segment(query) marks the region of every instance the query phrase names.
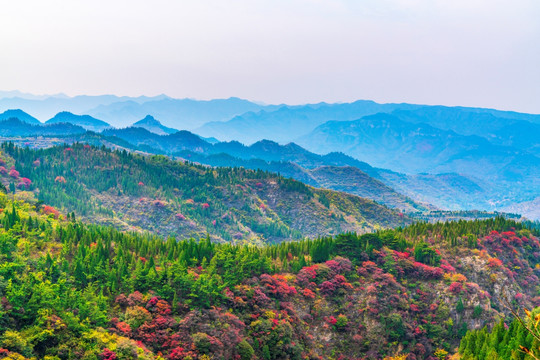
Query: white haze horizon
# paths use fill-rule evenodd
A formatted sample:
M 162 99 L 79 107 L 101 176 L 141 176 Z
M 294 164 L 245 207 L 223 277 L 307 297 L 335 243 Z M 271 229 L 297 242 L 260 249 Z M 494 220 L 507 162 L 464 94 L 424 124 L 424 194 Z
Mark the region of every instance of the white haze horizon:
M 293 104 L 350 102 L 366 98 L 381 103 L 399 103 L 490 108 L 540 114 L 540 21 L 540 2 L 536 0 L 497 1 L 489 0 L 286 0 L 164 0 L 146 1 L 140 0 L 86 1 L 38 0 L 6 1 L 2 3 L 0 43 L 4 56 L 0 57 L 0 87 L 35 94 L 99 95 L 116 94 L 133 97 L 165 94 L 174 98 L 213 99 L 234 97 L 271 104 Z

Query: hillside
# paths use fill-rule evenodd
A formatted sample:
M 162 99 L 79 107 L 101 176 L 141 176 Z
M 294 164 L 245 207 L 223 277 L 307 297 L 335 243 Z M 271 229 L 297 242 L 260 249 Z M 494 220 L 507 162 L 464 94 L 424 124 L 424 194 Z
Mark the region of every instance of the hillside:
M 112 124 L 126 126 L 150 113 L 166 125 L 148 128 L 159 133 L 164 129 L 191 129 L 207 121 L 212 121 L 198 129 L 203 136 L 215 135 L 218 139 L 230 139 L 230 142 L 218 142 L 210 138 L 205 144 L 198 135 L 185 132 L 168 138 L 145 132 L 112 130 L 107 136 L 114 136 L 129 142 L 140 151 L 176 155 L 184 151 L 202 152 L 205 156 L 224 153 L 239 159 L 284 162 L 283 171 L 293 170 L 300 180 L 316 184 L 304 171 L 298 172 L 289 162 L 308 170 L 321 166 L 353 166 L 417 203 L 428 203 L 440 209 L 503 211 L 507 209 L 519 209 L 519 203 L 528 215 L 538 217 L 526 204 L 540 196 L 540 167 L 538 138 L 540 134 L 540 115 L 535 115 L 489 109 L 401 104 L 378 104 L 369 100 L 342 104 L 319 104 L 268 106 L 237 99 L 205 101 L 171 99 L 166 97 L 144 98 L 119 98 L 104 96 L 100 97 L 65 97 L 14 99 L 5 99 L 5 105 L 28 102 L 30 111 L 34 114 L 33 107 L 65 105 L 65 110 L 89 104 L 104 106 L 103 113 Z M 301 147 L 293 143 L 282 144 L 299 136 Z M 400 208 L 396 203 L 384 202 L 390 206 Z M 243 146 L 238 140 L 254 144 Z M 327 183 L 340 182 L 340 179 L 332 179 Z M 336 150 L 347 155 L 335 154 Z M 115 110 L 119 114 L 115 121 Z
M 305 237 L 314 237 L 350 231 L 364 232 L 407 224 L 410 220 L 397 212 L 360 197 L 343 193 L 312 188 L 299 182 L 269 173 L 238 168 L 212 168 L 175 161 L 163 156 L 147 156 L 78 144 L 68 147 L 56 147 L 40 150 L 22 149 L 3 143 L 2 148 L 6 155 L 6 169 L 15 166 L 21 177 L 29 178 L 33 183 L 27 187 L 36 192 L 40 200 L 93 222 L 111 224 L 124 230 L 147 230 L 163 236 L 171 235 L 200 237 L 209 233 L 215 241 L 262 243 Z M 4 183 L 16 182 L 7 173 L 3 178 Z
M 272 161 L 267 161 L 259 159 L 252 159 L 246 160 L 233 157 L 227 154 L 222 153 L 206 156 L 197 152 L 186 151 L 175 154 L 181 158 L 212 166 L 235 166 L 278 173 L 283 176 L 295 179 L 309 185 L 348 193 L 371 199 L 379 203 L 401 211 L 411 213 L 427 211 L 434 208 L 427 204 L 416 203 L 409 198 L 397 192 L 383 183 L 355 167 L 343 166 L 322 166 L 312 169 L 304 168 L 292 162 Z
M 426 359 L 453 352 L 467 331 L 496 324 L 508 314 L 503 305 L 503 295 L 523 306 L 538 305 L 536 267 L 540 246 L 538 238 L 521 224 L 502 219 L 429 225 L 423 224 L 361 236 L 346 234 L 321 239 L 259 247 L 212 243 L 205 239 L 162 239 L 149 234 L 123 233 L 111 228 L 81 223 L 78 216 L 61 214 L 55 209 L 39 202 L 28 191 L 7 195 L 0 191 L 0 238 L 2 309 L 0 356 L 18 360 L 32 359 L 208 359 L 212 356 L 227 359 L 381 359 L 387 356 L 405 355 L 409 359 Z
M 469 331 L 460 343 L 459 350 L 460 359 L 469 360 L 476 359 L 480 360 L 499 359 L 536 359 L 540 351 L 540 340 L 538 337 L 540 330 L 538 323 L 538 316 L 540 309 L 537 308 L 532 311 L 527 310 L 525 314 L 519 314 L 520 318 L 516 318 L 511 322 L 507 322 L 501 321 L 490 329 L 487 327 L 480 329 Z
M 211 143 L 188 131 L 180 131 L 171 135 L 160 136 L 142 128 L 131 127 L 123 129 L 108 129 L 103 132 L 105 138 L 99 134 L 90 133 L 61 138 L 9 138 L 20 145 L 42 148 L 65 143 L 82 142 L 127 150 L 161 154 L 170 154 L 179 158 L 213 166 L 242 167 L 279 173 L 313 186 L 348 192 L 371 199 L 388 206 L 410 213 L 422 212 L 432 208 L 428 203 L 442 209 L 457 210 L 470 209 L 505 210 L 504 206 L 515 203 L 515 198 L 527 200 L 528 192 L 519 191 L 509 192 L 504 185 L 495 190 L 493 185 L 458 174 L 445 174 L 433 175 L 429 174 L 407 175 L 372 167 L 368 164 L 341 153 L 331 153 L 322 156 L 310 152 L 293 143 L 282 145 L 266 140 L 248 146 L 235 142 Z M 347 184 L 339 177 L 343 175 L 351 181 Z M 329 171 L 316 171 L 319 167 L 335 170 Z
M 330 166 L 321 166 L 308 172 L 316 182 L 318 186 L 335 190 L 345 192 L 372 199 L 380 203 L 389 205 L 408 212 L 423 211 L 435 208 L 425 203 L 422 205 L 405 196 L 386 185 L 382 182 L 371 177 L 357 168 L 346 166 L 342 167 Z
M 265 140 L 246 146 L 238 142 L 222 142 L 211 144 L 205 141 L 196 135 L 186 131 L 182 131 L 166 136 L 161 136 L 136 128 L 112 129 L 104 131 L 103 135 L 120 138 L 145 151 L 169 154 L 191 161 L 212 166 L 243 167 L 254 170 L 258 169 L 278 173 L 316 187 L 322 187 L 333 190 L 342 191 L 368 198 L 390 207 L 410 212 L 425 211 L 429 206 L 417 204 L 409 198 L 398 193 L 377 179 L 372 177 L 365 172 L 379 176 L 378 171 L 367 164 L 341 154 L 332 154 L 321 156 L 310 152 L 293 143 L 282 145 L 272 141 Z M 347 164 L 355 164 L 366 171 L 361 170 Z M 352 181 L 348 185 L 343 186 L 347 181 Z
M 533 199 L 533 200 L 507 206 L 504 210 L 510 212 L 519 213 L 530 219 L 540 219 L 540 197 Z
M 503 200 L 502 195 L 493 191 L 493 185 L 483 182 L 478 179 L 473 180 L 469 177 L 453 173 L 441 174 L 423 174 L 409 175 L 380 169 L 379 173 L 385 183 L 389 184 L 397 191 L 410 197 L 416 201 L 420 202 L 433 204 L 443 209 L 453 210 L 470 209 L 491 209 L 495 208 L 493 199 Z

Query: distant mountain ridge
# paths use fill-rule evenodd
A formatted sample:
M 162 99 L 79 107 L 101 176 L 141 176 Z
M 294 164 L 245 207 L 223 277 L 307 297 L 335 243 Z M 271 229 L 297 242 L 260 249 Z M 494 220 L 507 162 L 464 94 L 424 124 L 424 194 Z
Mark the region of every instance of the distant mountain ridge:
M 168 97 L 163 94 L 155 97 L 148 97 L 144 96 L 138 97 L 121 97 L 113 95 L 104 95 L 92 96 L 84 95 L 69 97 L 61 94 L 55 95 L 33 96 L 29 94 L 21 94 L 23 95 L 12 97 L 0 97 L 0 111 L 8 109 L 20 109 L 31 113 L 41 121 L 52 118 L 57 112 L 67 111 L 79 114 L 85 114 L 90 115 L 89 110 L 101 105 L 106 105 L 121 101 L 132 101 L 138 103 L 143 103 L 147 101 L 158 100 Z
M 112 126 L 111 125 L 101 120 L 92 117 L 88 115 L 76 115 L 72 113 L 64 111 L 57 114 L 52 118 L 45 122 L 47 124 L 62 123 L 68 123 L 80 126 L 88 130 L 99 132 Z
M 418 107 L 418 105 L 404 104 L 379 104 L 372 101 L 360 100 L 352 103 L 338 104 L 329 104 L 325 103 L 294 106 L 283 106 L 277 109 L 265 110 L 243 114 L 225 122 L 209 122 L 194 131 L 204 136 L 212 136 L 224 141 L 237 140 L 249 144 L 266 138 L 279 142 L 289 142 L 303 134 L 307 134 L 318 126 L 328 121 L 337 119 L 341 121 L 352 120 L 367 115 L 383 112 L 390 112 L 396 109 L 410 109 Z
M 417 104 L 380 104 L 372 101 L 361 100 L 350 103 L 338 104 L 312 104 L 297 106 L 282 106 L 277 109 L 264 109 L 258 112 L 251 112 L 233 118 L 226 122 L 216 121 L 208 123 L 194 131 L 204 136 L 213 136 L 221 140 L 236 140 L 249 144 L 265 138 L 280 142 L 288 142 L 307 134 L 312 131 L 318 126 L 330 121 L 349 121 L 380 113 L 391 114 L 407 122 L 420 123 L 425 123 L 444 130 L 453 130 L 463 135 L 471 135 L 488 136 L 486 130 L 497 130 L 504 126 L 526 122 L 540 124 L 540 115 L 528 114 L 490 109 L 458 107 L 415 105 Z
M 201 100 L 185 99 L 174 99 L 170 98 L 151 100 L 141 104 L 131 101 L 122 101 L 104 105 L 100 105 L 85 112 L 91 115 L 109 121 L 116 126 L 125 126 L 134 122 L 149 114 L 161 120 L 164 125 L 175 128 L 190 130 L 195 129 L 210 121 L 225 121 L 235 116 L 239 115 L 252 111 L 259 111 L 262 109 L 273 109 L 277 107 L 273 105 L 260 105 L 250 101 L 233 97 L 228 99 Z

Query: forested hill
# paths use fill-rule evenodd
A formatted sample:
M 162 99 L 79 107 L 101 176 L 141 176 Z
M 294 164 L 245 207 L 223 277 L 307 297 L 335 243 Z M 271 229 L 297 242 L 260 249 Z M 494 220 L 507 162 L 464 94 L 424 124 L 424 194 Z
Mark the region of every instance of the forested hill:
M 83 224 L 70 214 L 66 216 L 37 201 L 30 192 L 5 193 L 0 190 L 0 296 L 0 358 L 17 359 L 147 360 L 212 359 L 266 360 L 283 359 L 382 359 L 389 355 L 400 359 L 443 359 L 457 348 L 460 339 L 468 330 L 498 323 L 504 314 L 501 298 L 503 293 L 516 305 L 537 306 L 538 268 L 540 245 L 537 237 L 522 224 L 500 218 L 480 221 L 413 225 L 407 228 L 362 235 L 349 234 L 260 247 L 212 243 L 207 239 L 164 239 L 150 235 L 120 232 L 114 228 Z
M 40 199 L 46 203 L 95 223 L 111 224 L 123 230 L 147 230 L 160 235 L 204 236 L 208 233 L 216 241 L 260 243 L 336 234 L 348 231 L 364 232 L 407 224 L 409 220 L 401 214 L 364 198 L 335 191 L 316 189 L 299 182 L 270 173 L 239 168 L 213 168 L 175 161 L 163 156 L 147 156 L 78 144 L 71 146 L 58 146 L 42 150 L 34 150 L 2 144 L 4 166 L 0 170 L 3 183 L 9 187 L 35 191 Z

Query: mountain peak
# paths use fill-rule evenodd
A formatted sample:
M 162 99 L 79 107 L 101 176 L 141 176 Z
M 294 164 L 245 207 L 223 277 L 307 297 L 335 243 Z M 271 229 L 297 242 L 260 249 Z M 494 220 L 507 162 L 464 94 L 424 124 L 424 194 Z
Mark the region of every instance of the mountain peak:
M 49 119 L 46 123 L 48 124 L 55 123 L 70 123 L 75 125 L 79 125 L 87 130 L 96 131 L 100 131 L 110 127 L 111 125 L 101 120 L 95 118 L 89 115 L 77 115 L 67 111 L 63 111 L 56 114 L 53 118 Z
M 32 124 L 41 124 L 41 122 L 32 116 L 20 109 L 9 109 L 0 114 L 0 121 L 2 120 L 6 120 L 12 118 L 16 118 L 24 122 Z
M 148 114 L 142 119 L 132 124 L 133 127 L 138 127 L 143 128 L 153 133 L 160 135 L 169 135 L 178 132 L 178 130 L 164 126 L 161 122 L 154 118 L 152 115 Z
M 154 125 L 162 125 L 161 122 L 156 119 L 151 115 L 146 115 L 144 118 L 134 123 L 133 125 L 149 124 Z

